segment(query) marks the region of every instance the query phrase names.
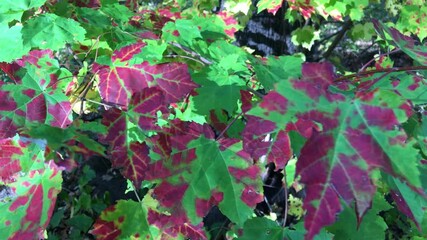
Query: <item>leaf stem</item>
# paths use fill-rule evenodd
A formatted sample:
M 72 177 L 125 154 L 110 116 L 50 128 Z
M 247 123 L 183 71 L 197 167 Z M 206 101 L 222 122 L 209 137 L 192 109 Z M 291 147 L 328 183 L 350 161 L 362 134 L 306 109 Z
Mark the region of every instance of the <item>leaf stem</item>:
M 376 58 L 375 57 L 373 58 L 368 62 L 364 65 L 362 67 L 359 72 L 361 72 L 365 71 L 366 68 L 374 61 L 375 61 Z M 399 49 L 395 49 L 391 51 L 380 55 L 377 57 L 379 58 L 383 56 L 389 55 L 397 52 L 402 51 Z
M 243 115 L 243 112 L 239 113 L 232 121 L 232 122 L 229 123 L 224 130 L 220 133 L 216 139 L 216 140 L 220 139 L 231 126 L 232 125 L 233 125 L 236 120 Z

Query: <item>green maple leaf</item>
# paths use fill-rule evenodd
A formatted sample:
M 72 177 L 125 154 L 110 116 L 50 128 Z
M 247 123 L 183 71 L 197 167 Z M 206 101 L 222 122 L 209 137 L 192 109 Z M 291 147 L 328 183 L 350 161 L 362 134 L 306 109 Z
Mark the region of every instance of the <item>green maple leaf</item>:
M 193 21 L 180 19 L 175 22 L 168 22 L 163 29 L 163 33 L 162 38 L 167 41 L 178 41 L 179 39 L 183 41 L 189 45 L 192 45 L 192 41 L 195 39 L 201 39 L 202 37 L 199 29 L 195 24 Z
M 252 218 L 245 222 L 243 229 L 243 235 L 237 239 L 240 240 L 249 240 L 254 239 L 265 240 L 286 239 L 285 229 L 281 227 L 274 221 L 267 218 Z
M 296 29 L 296 30 L 292 32 L 292 41 L 296 46 L 300 45 L 305 48 L 310 50 L 313 45 L 315 41 L 320 39 L 320 31 L 315 31 L 314 27 L 309 26 L 305 26 L 302 28 Z
M 351 38 L 354 40 L 362 39 L 365 40 L 370 40 L 375 33 L 375 30 L 373 24 L 369 22 L 369 23 L 360 24 L 356 24 L 352 29 L 350 33 Z
M 20 20 L 24 12 L 28 10 L 33 8 L 37 8 L 43 5 L 46 1 L 47 0 L 3 0 L 0 5 L 0 23 L 4 22 L 7 23 L 13 20 Z
M 197 90 L 198 95 L 193 98 L 195 102 L 195 107 L 198 113 L 206 115 L 212 110 L 217 109 L 223 109 L 229 112 L 234 112 L 237 108 L 237 100 L 240 99 L 239 91 L 245 89 L 241 86 L 233 85 L 219 86 L 213 82 L 212 83 L 206 84 L 202 87 Z
M 290 77 L 297 78 L 301 76 L 301 68 L 303 61 L 302 57 L 292 56 L 281 56 L 277 58 L 275 57 L 269 57 L 266 64 L 261 63 L 257 60 L 254 65 L 254 70 L 258 79 L 262 84 L 266 90 L 274 89 L 274 84 L 275 84 L 281 81 L 286 81 Z M 282 67 L 286 65 L 286 68 Z
M 0 36 L 0 45 L 5 46 L 0 53 L 0 62 L 10 62 L 16 59 L 21 57 L 30 51 L 30 47 L 25 47 L 22 40 L 22 36 L 21 32 L 22 26 L 14 26 L 10 28 L 5 24 L 0 24 L 0 32 L 3 32 Z
M 202 72 L 192 75 L 195 82 L 201 85 L 197 90 L 198 95 L 193 98 L 195 102 L 195 107 L 200 114 L 207 114 L 213 109 L 221 110 L 223 109 L 229 112 L 232 112 L 237 109 L 237 101 L 240 97 L 240 90 L 245 90 L 245 82 L 236 75 L 230 75 L 227 70 L 219 65 L 214 65 Z M 225 63 L 229 60 L 225 59 Z
M 60 17 L 54 14 L 43 14 L 29 20 L 24 26 L 22 30 L 24 45 L 26 47 L 45 49 L 57 50 L 64 46 L 66 42 L 82 41 L 85 39 L 85 35 L 86 31 L 74 20 Z
M 359 225 L 357 222 L 357 218 L 354 209 L 346 206 L 339 216 L 340 221 L 337 222 L 332 226 L 327 229 L 334 234 L 337 239 L 385 239 L 385 231 L 388 227 L 383 218 L 378 215 L 381 211 L 386 211 L 392 207 L 385 201 L 384 197 L 377 193 L 373 199 L 372 207 L 367 213 L 364 217 L 363 221 Z

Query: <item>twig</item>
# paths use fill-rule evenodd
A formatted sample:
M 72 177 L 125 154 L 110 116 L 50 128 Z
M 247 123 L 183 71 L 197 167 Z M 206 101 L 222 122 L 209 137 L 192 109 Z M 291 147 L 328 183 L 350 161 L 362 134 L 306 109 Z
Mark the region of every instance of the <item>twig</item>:
M 65 79 L 69 78 L 78 77 L 86 77 L 84 76 L 80 76 L 76 75 L 78 76 L 70 75 L 72 76 L 65 76 L 57 79 L 57 83 L 58 82 Z
M 264 95 L 253 89 L 249 87 L 247 87 L 247 91 L 248 91 L 252 93 L 261 99 L 263 99 Z
M 324 38 L 317 41 L 318 46 L 319 45 L 333 37 L 340 33 L 338 30 L 337 32 L 335 32 L 329 35 L 324 37 Z
M 212 63 L 211 61 L 203 57 L 199 54 L 185 47 L 178 43 L 174 42 L 170 42 L 171 45 L 176 47 L 182 50 L 188 54 L 189 54 L 193 57 L 200 59 L 200 61 L 207 65 L 211 65 Z
M 82 101 L 86 101 L 100 105 L 105 106 L 103 107 L 111 108 L 116 107 L 116 106 L 103 103 L 88 99 L 83 98 L 75 95 L 77 97 Z
M 205 63 L 195 58 L 187 56 L 181 55 L 177 55 L 169 54 L 171 55 L 166 55 L 163 57 L 178 58 L 184 58 L 192 60 L 199 63 L 203 65 L 207 65 Z
M 68 54 L 72 55 L 73 59 L 77 62 L 80 67 L 83 67 L 83 63 L 78 58 L 76 54 L 72 49 L 70 44 L 67 43 L 66 46 L 66 48 L 68 52 Z
M 133 183 L 133 181 L 131 185 L 133 192 L 134 192 L 136 197 L 139 203 L 140 202 L 141 204 L 141 198 L 140 198 L 138 193 Z
M 93 75 L 93 76 L 89 82 L 84 88 L 82 92 L 79 96 L 81 100 L 80 111 L 80 117 L 84 112 L 84 102 L 86 98 L 86 96 L 89 91 L 92 87 L 94 78 L 95 78 L 95 75 Z
M 387 53 L 381 54 L 378 56 L 379 58 L 383 56 L 389 55 L 394 53 L 402 51 L 399 49 L 395 49 Z M 374 61 L 375 61 L 376 58 L 372 58 L 369 62 L 362 66 L 362 67 L 359 72 L 363 71 Z M 372 44 L 371 46 L 373 46 Z
M 372 70 L 359 72 L 359 73 L 352 74 L 336 78 L 334 81 L 334 82 L 338 82 L 347 80 L 358 77 L 371 74 L 380 73 L 384 73 L 384 72 L 388 73 L 393 72 L 410 71 L 427 70 L 427 66 L 411 66 L 407 67 L 399 67 L 380 69 Z

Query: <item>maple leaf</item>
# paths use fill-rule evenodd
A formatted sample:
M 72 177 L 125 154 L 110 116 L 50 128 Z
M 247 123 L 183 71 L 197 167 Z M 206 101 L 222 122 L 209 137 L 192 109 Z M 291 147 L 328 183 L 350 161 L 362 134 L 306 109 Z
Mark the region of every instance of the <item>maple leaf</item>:
M 147 211 L 141 203 L 129 200 L 127 201 L 123 200 L 119 200 L 116 204 L 111 206 L 104 210 L 94 224 L 93 228 L 90 232 L 95 235 L 99 239 L 107 240 L 112 239 L 133 238 L 140 239 L 148 239 L 152 237 L 149 229 L 149 225 L 147 221 Z
M 283 0 L 261 0 L 257 2 L 258 13 L 266 9 L 267 9 L 268 12 L 273 14 L 274 15 L 275 15 L 277 11 L 281 8 Z
M 185 192 L 182 203 L 184 208 L 192 222 L 197 222 L 208 212 L 200 211 L 193 212 L 196 208 L 195 203 L 206 200 L 212 197 L 211 192 L 216 192 L 221 194 L 220 200 L 218 204 L 222 212 L 234 222 L 241 224 L 247 219 L 252 212 L 251 207 L 254 207 L 256 203 L 262 200 L 257 193 L 260 186 L 255 182 L 259 168 L 250 168 L 249 156 L 239 149 L 239 142 L 224 142 L 219 146 L 213 141 L 202 137 L 194 140 L 186 147 L 185 154 L 179 154 L 181 159 L 174 156 L 172 157 L 175 168 L 182 169 L 174 173 L 181 175 L 185 180 L 189 187 Z M 202 209 L 209 210 L 206 206 Z M 246 167 L 249 171 L 243 171 Z M 239 197 L 233 197 L 237 194 Z M 225 178 L 222 176 L 230 176 Z M 256 198 L 252 198 L 251 194 Z M 249 195 L 244 194 L 249 193 Z
M 224 22 L 226 26 L 225 32 L 229 37 L 234 38 L 234 35 L 239 29 L 238 21 L 229 13 L 225 11 L 222 11 L 217 14 Z
M 370 172 L 374 169 L 381 169 L 389 174 L 406 180 L 415 188 L 420 188 L 419 172 L 417 168 L 417 154 L 412 147 L 412 143 L 406 141 L 406 134 L 395 127 L 408 119 L 410 106 L 404 99 L 391 91 L 375 89 L 371 91 L 361 92 L 352 98 L 333 93 L 328 90 L 335 78 L 333 68 L 327 63 L 307 64 L 302 67 L 303 78 L 279 82 L 275 91 L 270 92 L 257 107 L 247 113 L 272 121 L 279 130 L 282 126 L 294 122 L 298 119 L 307 120 L 321 125 L 320 131 L 313 131 L 301 151 L 297 164 L 297 174 L 301 174 L 301 182 L 305 184 L 307 195 L 304 201 L 304 207 L 307 211 L 305 226 L 307 230 L 307 238 L 312 239 L 323 226 L 331 224 L 335 221 L 335 214 L 341 211 L 340 199 L 349 204 L 355 200 L 356 205 L 358 221 L 362 218 L 364 214 L 371 205 L 372 198 L 376 190 L 370 179 Z M 401 163 L 401 159 L 406 159 L 405 165 Z
M 279 226 L 275 221 L 265 218 L 258 217 L 256 218 L 252 218 L 245 222 L 243 229 L 243 234 L 237 240 L 249 240 L 253 239 L 266 240 L 270 240 L 295 239 L 290 237 L 285 234 L 285 229 Z
M 22 38 L 22 26 L 14 26 L 10 28 L 5 24 L 0 24 L 0 31 L 3 33 L 0 38 L 0 44 L 3 46 L 10 46 L 6 48 L 0 54 L 0 62 L 11 62 L 27 53 L 30 49 L 30 47 L 24 45 Z
M 143 43 L 136 43 L 122 48 L 114 53 L 111 59 L 113 64 L 110 66 L 95 64 L 92 71 L 98 74 L 100 80 L 99 87 L 101 96 L 106 102 L 119 105 L 120 106 L 127 107 L 131 98 L 132 94 L 142 91 L 144 88 L 157 86 L 163 91 L 165 99 L 165 103 L 177 102 L 184 96 L 197 86 L 191 79 L 186 64 L 178 63 L 168 63 L 155 65 L 151 65 L 147 62 L 135 64 L 130 62 L 133 56 L 141 52 L 141 48 L 147 45 Z
M 13 1 L 15 0 L 7 0 L 3 1 L 3 4 L 0 9 L 0 13 L 2 16 L 1 22 L 9 23 L 11 21 L 15 20 L 20 21 L 22 16 L 24 12 L 31 9 L 41 7 L 44 3 L 45 5 L 46 0 L 35 0 L 31 1 L 21 0 Z
M 264 156 L 267 161 L 265 164 L 273 162 L 278 169 L 284 169 L 287 162 L 292 156 L 292 151 L 288 134 L 285 128 L 281 129 L 272 122 L 258 117 L 251 116 L 247 116 L 247 123 L 243 132 L 242 133 L 244 148 L 255 159 L 259 159 Z M 274 138 L 274 141 L 270 140 Z
M 137 177 L 132 177 L 138 187 L 142 180 L 151 180 L 160 181 L 159 185 L 155 188 L 154 193 L 159 202 L 161 207 L 174 212 L 174 217 L 168 217 L 161 213 L 159 209 L 153 209 L 154 213 L 149 214 L 149 222 L 173 234 L 177 228 L 184 230 L 182 223 L 186 223 L 188 227 L 192 226 L 196 229 L 201 220 L 213 205 L 218 205 L 223 213 L 233 221 L 241 225 L 252 213 L 252 208 L 263 199 L 259 193 L 260 187 L 258 179 L 259 168 L 253 165 L 250 156 L 241 149 L 241 142 L 234 140 L 223 140 L 219 143 L 213 140 L 214 135 L 211 129 L 206 125 L 172 120 L 169 127 L 165 128 L 155 136 L 147 138 L 145 143 L 127 142 L 127 150 L 113 148 L 113 161 L 121 161 L 120 166 L 124 168 L 125 177 L 127 169 L 133 168 L 132 173 L 139 173 Z M 116 144 L 126 141 L 121 137 L 115 138 L 111 135 L 108 139 Z M 115 127 L 124 125 L 114 122 Z M 185 182 L 177 182 L 178 178 Z
M 387 181 L 391 188 L 390 194 L 393 199 L 399 210 L 414 222 L 420 232 L 422 231 L 422 223 L 425 217 L 424 214 L 425 210 L 427 207 L 427 201 L 425 197 L 421 195 L 417 192 L 412 189 L 406 184 L 400 180 L 396 178 L 388 178 Z M 422 172 L 425 173 L 425 167 Z
M 374 197 L 371 209 L 369 210 L 361 223 L 357 223 L 357 218 L 355 214 L 355 210 L 349 206 L 344 206 L 344 210 L 340 214 L 338 217 L 341 219 L 346 219 L 346 221 L 340 221 L 329 227 L 326 229 L 330 232 L 333 233 L 335 238 L 339 239 L 343 238 L 348 239 L 362 239 L 369 235 L 373 239 L 382 239 L 386 238 L 385 233 L 388 227 L 380 213 L 391 209 L 391 205 L 387 203 L 382 194 L 376 193 Z
M 59 151 L 64 151 L 68 150 L 70 155 L 77 153 L 81 153 L 85 157 L 95 155 L 105 156 L 105 147 L 88 136 L 88 132 L 102 134 L 107 130 L 103 126 L 94 122 L 84 122 L 80 120 L 76 120 L 68 127 L 64 129 L 47 125 L 30 124 L 21 132 L 35 139 L 42 139 L 46 140 L 50 150 L 54 152 Z M 62 163 L 66 164 L 71 163 L 75 160 L 71 159 L 66 159 L 67 161 L 60 161 L 59 163 L 62 167 Z
M 2 203 L 0 207 L 2 214 L 2 228 L 0 235 L 1 239 L 26 239 L 43 238 L 43 233 L 49 223 L 55 204 L 57 194 L 60 192 L 62 180 L 61 172 L 54 162 L 50 161 L 45 164 L 43 155 L 44 147 L 33 140 L 16 138 L 0 139 L 0 162 L 2 167 L 0 169 L 0 183 L 11 189 L 13 193 L 11 197 L 10 201 Z
M 409 101 L 414 105 L 423 104 L 427 102 L 427 90 L 426 92 L 427 83 L 422 76 L 409 74 L 397 72 L 387 74 L 387 76 L 383 76 L 383 73 L 377 73 L 365 78 L 357 88 L 364 89 L 373 89 L 377 88 L 386 89 L 390 90 L 395 91 Z
M 254 60 L 254 70 L 258 79 L 262 84 L 267 91 L 274 89 L 274 84 L 275 84 L 281 81 L 284 81 L 291 77 L 296 78 L 301 77 L 301 68 L 303 61 L 301 58 L 293 56 L 282 56 L 278 57 L 268 57 L 267 62 L 263 62 L 259 60 Z M 286 65 L 286 68 L 282 67 Z
M 162 235 L 170 236 L 167 238 L 177 238 L 179 234 L 186 237 L 191 237 L 195 239 L 207 239 L 206 235 L 203 230 L 203 223 L 199 223 L 198 225 L 193 225 L 188 218 L 181 204 L 184 193 L 188 186 L 184 184 L 178 185 L 172 185 L 166 182 L 162 182 L 159 186 L 156 187 L 153 193 L 156 198 L 159 202 L 159 205 L 174 213 L 172 215 L 159 212 L 160 209 L 149 209 L 148 216 L 148 222 L 151 224 L 156 226 L 164 232 Z
M 9 137 L 13 136 L 17 128 L 22 127 L 28 122 L 35 122 L 48 124 L 52 126 L 64 128 L 71 123 L 71 105 L 67 98 L 58 87 L 60 83 L 57 76 L 57 68 L 45 68 L 42 72 L 36 63 L 35 65 L 26 65 L 24 73 L 21 80 L 17 82 L 19 84 L 10 84 L 0 83 L 0 95 L 4 96 L 0 101 L 0 111 L 2 114 L 0 121 L 0 125 L 4 127 L 0 132 L 0 136 Z M 33 64 L 38 60 L 38 57 L 28 57 L 16 62 L 22 66 L 25 61 Z M 55 60 L 47 58 L 43 58 L 43 64 L 55 64 Z M 41 54 L 42 56 L 49 55 L 49 51 Z
M 51 50 L 47 49 L 45 50 L 33 50 L 31 51 L 26 55 L 19 59 L 18 59 L 11 63 L 3 63 L 5 62 L 0 63 L 0 69 L 4 71 L 15 83 L 21 83 L 21 77 L 19 73 L 18 72 L 21 68 L 25 68 L 25 65 L 28 63 L 32 65 L 34 65 L 38 68 L 42 67 L 38 62 L 40 59 L 45 57 L 48 58 L 52 59 L 54 58 L 53 53 Z
M 102 124 L 107 127 L 108 131 L 106 135 L 101 136 L 100 141 L 109 145 L 110 152 L 112 156 L 112 163 L 114 167 L 122 168 L 122 172 L 125 177 L 133 181 L 136 186 L 139 186 L 142 181 L 149 178 L 154 172 L 149 169 L 150 158 L 148 156 L 148 146 L 144 143 L 137 142 L 137 140 L 146 140 L 144 139 L 136 139 L 141 136 L 141 131 L 156 130 L 161 130 L 157 123 L 158 117 L 157 113 L 167 113 L 163 92 L 157 87 L 144 89 L 140 92 L 134 94 L 130 103 L 128 111 L 124 112 L 117 109 L 111 109 L 104 114 Z
M 36 16 L 27 21 L 22 30 L 22 37 L 24 45 L 31 48 L 35 48 L 57 50 L 64 46 L 66 42 L 77 41 L 83 41 L 85 36 L 86 31 L 79 24 L 79 23 L 69 18 L 65 18 L 58 16 L 54 14 L 47 13 Z
M 413 38 L 404 35 L 394 28 L 390 28 L 385 25 L 377 20 L 374 19 L 373 21 L 375 29 L 380 35 L 383 39 L 387 39 L 386 34 L 392 37 L 392 44 L 399 48 L 404 52 L 410 57 L 421 64 L 427 67 L 427 46 L 422 45 L 417 43 Z
M 315 6 L 313 6 L 318 4 L 309 0 L 291 0 L 290 2 L 289 0 L 290 8 L 291 9 L 300 12 L 305 19 L 309 19 L 311 16 L 315 11 Z
M 228 69 L 223 65 L 218 64 L 209 67 L 198 73 L 193 74 L 193 78 L 195 82 L 201 85 L 201 87 L 197 89 L 197 95 L 193 97 L 194 102 L 197 112 L 204 115 L 208 115 L 212 109 L 218 111 L 225 110 L 231 113 L 235 111 L 238 107 L 237 102 L 240 97 L 240 91 L 246 89 L 245 82 L 237 76 L 233 74 L 234 70 Z M 233 59 L 238 58 L 237 54 Z

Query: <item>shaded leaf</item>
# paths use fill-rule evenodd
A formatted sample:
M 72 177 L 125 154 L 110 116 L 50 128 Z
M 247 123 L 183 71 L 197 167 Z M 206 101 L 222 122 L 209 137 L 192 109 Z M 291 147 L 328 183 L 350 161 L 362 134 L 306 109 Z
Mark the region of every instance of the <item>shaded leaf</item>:
M 357 222 L 357 218 L 355 214 L 356 210 L 346 205 L 343 210 L 338 217 L 343 220 L 336 223 L 332 226 L 327 228 L 336 238 L 355 239 L 385 239 L 385 231 L 388 227 L 383 218 L 378 214 L 382 211 L 388 211 L 391 207 L 385 200 L 381 194 L 377 193 L 373 199 L 372 206 L 365 216 L 363 221 L 360 223 Z
M 245 222 L 243 229 L 243 235 L 236 239 L 241 240 L 261 239 L 269 240 L 273 240 L 275 239 L 280 240 L 285 239 L 286 235 L 285 233 L 285 229 L 279 226 L 276 222 L 266 218 L 252 218 Z
M 385 25 L 377 20 L 373 20 L 374 26 L 375 28 L 382 38 L 386 40 L 387 38 L 385 34 L 388 34 L 392 39 L 393 44 L 404 52 L 410 57 L 421 64 L 427 67 L 427 46 L 417 43 L 413 38 L 404 35 L 394 28 L 390 28 Z
M 400 211 L 413 221 L 421 232 L 421 223 L 423 223 L 425 210 L 427 209 L 427 200 L 422 196 L 421 196 L 400 180 L 395 178 L 389 179 L 389 183 L 392 188 L 390 193 L 399 210 Z

